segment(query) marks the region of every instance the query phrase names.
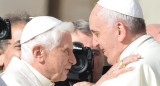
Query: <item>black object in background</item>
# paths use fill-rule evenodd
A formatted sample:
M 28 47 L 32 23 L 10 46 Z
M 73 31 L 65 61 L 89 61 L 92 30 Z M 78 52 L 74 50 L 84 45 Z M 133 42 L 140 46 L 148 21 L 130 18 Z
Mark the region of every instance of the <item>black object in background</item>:
M 3 20 L 0 16 L 0 40 L 5 39 L 11 39 L 11 24 L 9 20 L 10 19 L 5 19 Z
M 75 82 L 82 81 L 89 81 L 89 76 L 91 76 L 90 82 L 92 82 L 93 78 L 93 74 L 92 76 L 93 72 L 92 70 L 93 68 L 93 54 L 92 50 L 88 47 L 84 47 L 82 43 L 78 42 L 73 42 L 73 52 L 77 61 L 77 63 L 71 67 L 71 68 L 67 76 L 67 81 L 71 81 Z
M 106 73 L 112 66 L 104 66 L 103 69 L 102 75 Z
M 70 82 L 66 80 L 67 81 L 63 81 L 57 82 L 56 81 L 55 86 L 72 86 L 68 83 Z M 106 73 L 112 66 L 104 66 L 103 69 L 102 75 Z
M 56 86 L 72 86 L 68 83 L 70 82 L 74 83 L 82 81 L 88 81 L 92 82 L 93 78 L 93 65 L 94 65 L 93 61 L 94 63 L 93 58 L 93 54 L 92 50 L 88 47 L 84 47 L 82 43 L 78 42 L 73 42 L 73 52 L 77 61 L 77 63 L 71 67 L 71 68 L 67 76 L 67 80 L 65 81 L 56 82 L 55 85 Z M 90 75 L 90 80 L 89 78 Z
M 67 81 L 58 81 L 60 82 L 55 82 L 55 86 L 70 86 L 69 82 Z

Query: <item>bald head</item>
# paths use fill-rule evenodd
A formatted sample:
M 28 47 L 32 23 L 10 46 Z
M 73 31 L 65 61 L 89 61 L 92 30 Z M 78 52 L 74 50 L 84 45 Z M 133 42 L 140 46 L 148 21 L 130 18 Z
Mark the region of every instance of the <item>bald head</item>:
M 147 25 L 146 30 L 147 34 L 151 34 L 160 44 L 160 24 L 149 24 L 151 25 Z

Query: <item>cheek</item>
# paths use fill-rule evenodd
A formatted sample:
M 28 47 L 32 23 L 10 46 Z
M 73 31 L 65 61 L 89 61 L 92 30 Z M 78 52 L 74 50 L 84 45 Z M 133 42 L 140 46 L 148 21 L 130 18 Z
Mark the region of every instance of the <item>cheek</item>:
M 56 59 L 53 60 L 58 62 L 55 63 L 56 67 L 55 65 L 57 72 L 57 73 L 61 73 L 59 74 L 63 73 L 66 65 L 67 61 L 65 57 L 60 56 Z
M 100 46 L 104 47 L 105 46 L 107 42 L 107 38 L 104 36 L 100 36 L 99 41 Z
M 8 50 L 6 53 L 5 51 L 4 58 L 4 64 L 7 68 L 7 66 L 11 60 L 13 55 L 13 53 L 10 53 Z
M 20 49 L 12 48 L 13 47 L 8 47 L 5 52 L 5 58 L 11 59 L 13 56 L 20 58 L 21 54 L 21 50 Z
M 15 51 L 13 56 L 15 56 L 19 58 L 21 57 L 21 52 L 22 51 L 19 50 Z
M 4 54 L 5 57 L 4 57 L 6 61 L 10 61 L 13 56 L 14 56 L 14 52 L 11 52 L 14 50 L 10 49 L 7 49 Z
M 67 76 L 65 68 L 67 64 L 67 62 L 66 64 L 67 60 L 63 60 L 65 59 L 61 60 L 62 61 L 58 63 L 57 70 L 58 70 L 57 73 L 60 80 L 61 81 L 62 81 L 66 80 Z

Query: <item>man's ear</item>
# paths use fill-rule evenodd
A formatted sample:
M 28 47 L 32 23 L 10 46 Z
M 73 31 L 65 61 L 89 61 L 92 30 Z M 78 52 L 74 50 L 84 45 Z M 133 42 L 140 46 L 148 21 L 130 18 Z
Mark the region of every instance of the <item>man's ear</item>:
M 44 49 L 41 45 L 37 45 L 33 47 L 32 51 L 34 58 L 38 60 L 40 63 L 44 63 L 45 50 Z
M 125 25 L 121 22 L 117 22 L 115 25 L 116 30 L 116 34 L 118 38 L 117 37 L 118 41 L 122 42 L 123 41 L 124 41 L 125 38 L 127 34 L 126 33 L 127 31 Z
M 0 66 L 4 66 L 4 55 L 0 49 Z

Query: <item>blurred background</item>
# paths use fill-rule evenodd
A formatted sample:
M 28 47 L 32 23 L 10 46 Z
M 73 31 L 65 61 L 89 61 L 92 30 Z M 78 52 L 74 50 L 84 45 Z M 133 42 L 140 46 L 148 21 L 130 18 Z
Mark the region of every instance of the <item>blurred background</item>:
M 0 0 L 0 15 L 2 18 L 5 14 L 10 13 L 22 11 L 25 11 L 34 16 L 45 16 L 50 15 L 48 16 L 53 16 L 64 21 L 74 21 L 80 19 L 88 19 L 91 11 L 98 0 Z M 147 24 L 160 24 L 160 11 L 158 10 L 160 7 L 160 0 L 137 0 L 139 1 L 143 11 L 145 20 Z

